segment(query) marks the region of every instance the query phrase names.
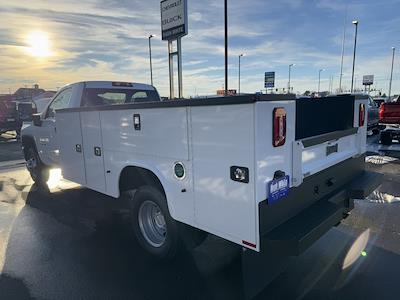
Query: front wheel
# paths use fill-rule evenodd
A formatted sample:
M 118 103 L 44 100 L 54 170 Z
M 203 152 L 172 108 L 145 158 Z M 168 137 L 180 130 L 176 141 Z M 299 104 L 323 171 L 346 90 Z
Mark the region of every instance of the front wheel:
M 180 249 L 181 244 L 177 222 L 170 216 L 166 200 L 164 194 L 154 187 L 148 186 L 139 188 L 136 192 L 127 192 L 131 202 L 131 218 L 133 230 L 138 241 L 142 248 L 156 257 L 163 259 L 170 259 L 174 258 Z
M 42 163 L 39 156 L 37 152 L 34 148 L 33 149 L 32 147 L 27 150 L 26 155 L 26 166 L 30 174 L 32 179 L 36 184 L 41 185 L 45 185 L 49 178 L 49 171 L 47 167 Z

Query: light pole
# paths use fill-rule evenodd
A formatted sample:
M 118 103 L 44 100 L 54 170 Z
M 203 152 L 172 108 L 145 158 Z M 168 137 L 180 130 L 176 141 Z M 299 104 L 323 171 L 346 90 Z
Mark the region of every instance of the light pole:
M 320 69 L 319 72 L 318 88 L 318 96 L 320 93 L 320 86 L 321 76 L 321 72 L 325 70 L 326 69 Z
M 358 25 L 359 24 L 358 20 L 354 20 L 352 23 L 354 26 L 355 24 L 355 36 L 354 47 L 353 60 L 352 75 L 351 92 L 352 93 L 353 93 L 354 83 L 354 76 L 355 68 L 356 50 L 357 41 Z
M 148 37 L 149 45 L 149 50 L 150 72 L 151 81 L 151 85 L 153 85 L 153 78 L 152 61 L 152 56 L 151 43 L 151 39 L 156 36 L 155 35 L 151 35 Z
M 241 91 L 241 58 L 245 56 L 245 54 L 243 53 L 238 56 L 239 60 L 239 66 L 238 81 L 238 92 L 240 95 Z
M 339 85 L 339 91 L 341 94 L 342 90 L 342 85 L 343 69 L 344 55 L 345 49 L 346 31 L 347 16 L 348 6 L 346 6 L 346 12 L 344 22 L 343 36 L 342 45 L 341 62 L 340 72 Z
M 228 5 L 227 0 L 224 0 L 224 16 L 225 34 L 225 96 L 229 95 L 228 94 Z
M 393 71 L 394 64 L 395 52 L 395 47 L 392 47 L 392 56 L 391 73 L 389 87 L 388 99 L 390 102 L 391 92 L 392 85 Z
M 289 73 L 288 88 L 288 93 L 290 93 L 291 87 L 291 69 L 294 65 L 295 67 L 295 64 L 290 64 L 289 67 Z

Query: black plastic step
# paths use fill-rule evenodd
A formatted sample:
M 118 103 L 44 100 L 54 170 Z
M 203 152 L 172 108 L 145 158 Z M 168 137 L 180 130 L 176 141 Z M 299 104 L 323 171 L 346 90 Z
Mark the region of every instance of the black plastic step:
M 297 256 L 302 253 L 331 228 L 342 220 L 345 206 L 332 203 L 325 199 L 314 204 L 296 216 L 269 232 L 262 239 L 262 251 L 272 252 L 276 251 L 282 255 Z
M 383 174 L 367 171 L 365 171 L 362 176 L 361 176 L 352 183 L 349 188 L 349 197 L 353 199 L 363 199 L 370 195 L 371 193 L 381 185 L 383 178 Z

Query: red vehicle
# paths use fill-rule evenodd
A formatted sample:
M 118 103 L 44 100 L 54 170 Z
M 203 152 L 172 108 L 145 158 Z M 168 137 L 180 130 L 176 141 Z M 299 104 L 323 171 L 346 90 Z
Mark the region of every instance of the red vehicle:
M 398 96 L 395 102 L 386 103 L 382 103 L 380 107 L 380 124 L 398 125 L 400 126 L 400 96 Z M 385 130 L 381 132 L 381 143 L 385 145 L 391 145 L 394 138 L 395 139 L 400 140 L 400 127 L 399 128 L 393 126 L 389 126 Z
M 400 102 L 399 97 L 396 102 L 384 103 L 381 104 L 380 109 L 380 123 L 385 124 L 400 124 Z

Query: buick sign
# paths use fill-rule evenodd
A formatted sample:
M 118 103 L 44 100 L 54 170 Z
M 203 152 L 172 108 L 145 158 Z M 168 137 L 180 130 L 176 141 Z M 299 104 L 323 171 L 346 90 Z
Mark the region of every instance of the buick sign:
M 161 20 L 162 36 L 162 40 L 174 40 L 180 37 L 184 36 L 188 34 L 187 9 L 187 0 L 165 0 L 161 2 Z

